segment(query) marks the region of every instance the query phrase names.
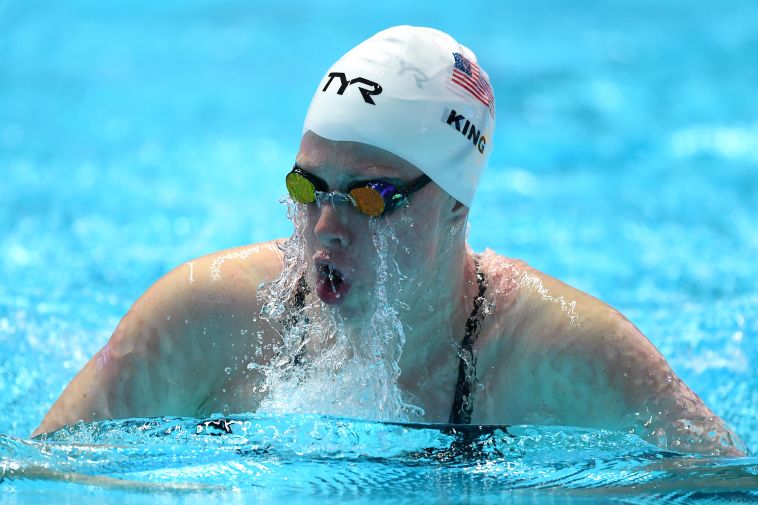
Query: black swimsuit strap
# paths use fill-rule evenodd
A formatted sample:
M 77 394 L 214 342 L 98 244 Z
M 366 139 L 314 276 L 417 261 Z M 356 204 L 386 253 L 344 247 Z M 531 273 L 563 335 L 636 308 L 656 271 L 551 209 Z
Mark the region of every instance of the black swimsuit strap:
M 285 328 L 292 328 L 298 324 L 298 317 L 303 311 L 305 307 L 305 299 L 310 290 L 303 275 L 299 281 L 294 296 L 290 299 L 291 306 L 290 311 L 291 317 L 285 321 Z M 305 354 L 305 348 L 306 334 L 302 333 L 299 348 L 293 360 L 294 365 L 298 366 L 302 365 Z M 305 315 L 304 320 L 307 325 L 308 317 Z
M 473 309 L 465 325 L 465 334 L 458 353 L 460 359 L 458 377 L 454 399 L 449 420 L 449 424 L 470 424 L 473 407 L 473 395 L 476 384 L 476 357 L 473 350 L 473 346 L 478 338 L 484 313 L 479 312 L 485 300 L 484 295 L 487 287 L 484 274 L 480 269 L 478 259 L 475 259 L 477 280 L 479 287 L 479 292 L 473 303 Z

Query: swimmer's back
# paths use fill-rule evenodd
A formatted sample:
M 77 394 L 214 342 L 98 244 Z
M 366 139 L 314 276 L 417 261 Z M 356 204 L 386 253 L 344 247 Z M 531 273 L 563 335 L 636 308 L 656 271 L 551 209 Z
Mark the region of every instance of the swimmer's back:
M 249 386 L 261 378 L 246 367 L 252 361 L 263 362 L 271 358 L 271 342 L 276 334 L 259 316 L 260 304 L 257 298 L 257 286 L 278 278 L 282 267 L 281 240 L 276 240 L 222 251 L 185 263 L 162 277 L 139 298 L 121 321 L 108 343 L 90 360 L 71 382 L 50 410 L 34 434 L 48 432 L 79 420 L 90 421 L 102 419 L 161 416 L 199 416 L 231 410 L 253 410 L 258 399 L 251 397 Z

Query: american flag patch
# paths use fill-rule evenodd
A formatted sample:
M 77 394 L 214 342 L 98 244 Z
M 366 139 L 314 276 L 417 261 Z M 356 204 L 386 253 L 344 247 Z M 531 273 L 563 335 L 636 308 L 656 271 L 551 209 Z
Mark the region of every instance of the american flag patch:
M 459 53 L 452 53 L 455 60 L 452 77 L 452 82 L 464 89 L 489 109 L 492 116 L 494 119 L 494 106 L 495 102 L 494 95 L 485 72 L 481 71 L 478 65 Z

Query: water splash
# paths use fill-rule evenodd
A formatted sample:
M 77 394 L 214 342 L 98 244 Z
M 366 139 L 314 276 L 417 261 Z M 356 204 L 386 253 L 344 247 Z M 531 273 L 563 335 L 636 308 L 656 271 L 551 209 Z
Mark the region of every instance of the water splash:
M 394 258 L 398 242 L 395 230 L 384 217 L 370 220 L 369 228 L 376 251 L 375 272 L 376 283 L 368 298 L 371 304 L 367 322 L 359 330 L 347 325 L 338 308 L 328 306 L 315 296 L 306 281 L 309 264 L 305 254 L 305 217 L 299 205 L 289 203 L 288 215 L 295 225 L 294 234 L 282 245 L 284 267 L 280 278 L 258 290 L 263 304 L 262 317 L 279 329 L 281 341 L 275 346 L 275 355 L 270 364 L 260 367 L 265 375 L 262 391 L 266 394 L 259 408 L 259 412 L 273 414 L 293 413 L 308 414 L 348 415 L 355 418 L 406 421 L 420 419 L 424 412 L 405 397 L 398 384 L 400 374 L 399 361 L 406 338 L 398 311 L 406 309 L 397 296 L 404 278 Z

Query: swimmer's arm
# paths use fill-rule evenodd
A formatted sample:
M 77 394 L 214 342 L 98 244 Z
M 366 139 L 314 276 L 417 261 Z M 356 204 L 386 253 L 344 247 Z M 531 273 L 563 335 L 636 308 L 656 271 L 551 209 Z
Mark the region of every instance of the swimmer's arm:
M 71 382 L 49 411 L 33 435 L 49 432 L 80 420 L 86 421 L 138 417 L 204 415 L 203 408 L 213 408 L 215 394 L 222 391 L 244 364 L 235 353 L 257 354 L 248 350 L 251 335 L 258 330 L 251 316 L 259 313 L 256 291 L 257 284 L 276 275 L 277 256 L 268 248 L 259 259 L 240 248 L 200 259 L 182 266 L 163 277 L 142 296 L 122 320 L 110 340 L 84 367 Z M 267 359 L 267 354 L 258 352 L 258 359 Z
M 587 342 L 587 355 L 596 357 L 595 366 L 612 393 L 617 394 L 628 410 L 621 419 L 640 437 L 663 448 L 677 451 L 703 453 L 717 455 L 744 455 L 747 446 L 676 374 L 655 346 L 630 322 L 616 311 L 602 304 L 599 310 L 605 310 L 607 315 L 599 319 L 597 331 L 587 328 L 591 335 Z
M 531 336 L 529 343 L 532 368 L 546 385 L 542 384 L 543 398 L 551 411 L 561 424 L 633 431 L 642 438 L 663 448 L 687 452 L 739 455 L 744 453 L 745 445 L 674 372 L 661 354 L 637 328 L 615 309 L 592 297 L 538 272 L 548 293 L 554 299 L 562 297 L 567 303 L 545 301 L 543 295 L 532 290 L 525 305 L 532 307 L 530 316 Z
M 200 368 L 195 356 L 183 355 L 171 360 L 169 355 L 173 352 L 179 354 L 180 339 L 186 342 L 186 347 L 197 349 L 197 336 L 191 332 L 179 333 L 176 325 L 154 321 L 148 309 L 157 292 L 169 282 L 164 278 L 146 293 L 123 318 L 109 341 L 82 369 L 69 384 L 32 435 L 52 431 L 81 420 L 87 422 L 96 420 L 167 415 L 191 415 L 193 404 L 198 404 L 205 388 L 205 384 L 192 378 L 189 369 L 193 363 Z M 184 315 L 174 308 L 173 313 L 177 316 Z

